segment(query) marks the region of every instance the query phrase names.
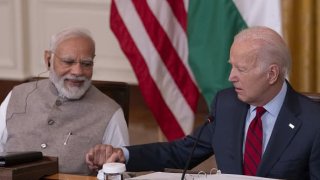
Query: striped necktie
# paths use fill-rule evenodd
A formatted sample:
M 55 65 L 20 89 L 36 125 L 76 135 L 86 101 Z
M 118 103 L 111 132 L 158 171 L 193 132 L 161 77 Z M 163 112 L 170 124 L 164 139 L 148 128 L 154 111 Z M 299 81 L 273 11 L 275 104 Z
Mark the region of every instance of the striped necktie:
M 262 107 L 257 107 L 256 110 L 256 115 L 254 119 L 252 121 L 249 126 L 245 143 L 244 161 L 243 166 L 243 171 L 244 175 L 248 175 L 255 176 L 257 171 L 257 166 L 258 168 L 261 159 L 262 153 L 262 146 L 263 132 L 261 116 L 267 111 Z

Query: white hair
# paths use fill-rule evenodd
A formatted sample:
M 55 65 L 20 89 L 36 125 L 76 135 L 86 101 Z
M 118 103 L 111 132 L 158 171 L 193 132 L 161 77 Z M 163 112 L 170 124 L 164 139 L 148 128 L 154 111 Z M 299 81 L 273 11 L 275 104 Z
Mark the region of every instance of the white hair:
M 290 70 L 291 66 L 291 56 L 288 48 L 282 37 L 276 32 L 270 28 L 257 26 L 258 27 L 251 27 L 247 29 L 243 30 L 238 34 L 234 37 L 234 42 L 249 41 L 255 41 L 259 43 L 255 43 L 255 44 L 259 50 L 259 55 L 263 56 L 264 57 L 271 57 L 266 61 L 260 61 L 262 66 L 263 65 L 268 65 L 271 63 L 276 63 L 280 66 L 283 77 L 287 76 Z
M 93 52 L 95 52 L 95 42 L 91 35 L 90 31 L 88 29 L 77 27 L 70 27 L 65 29 L 53 35 L 52 36 L 50 40 L 49 46 L 49 50 L 54 53 L 56 49 L 60 43 L 67 39 L 75 37 L 80 37 L 87 38 L 92 42 L 93 48 Z

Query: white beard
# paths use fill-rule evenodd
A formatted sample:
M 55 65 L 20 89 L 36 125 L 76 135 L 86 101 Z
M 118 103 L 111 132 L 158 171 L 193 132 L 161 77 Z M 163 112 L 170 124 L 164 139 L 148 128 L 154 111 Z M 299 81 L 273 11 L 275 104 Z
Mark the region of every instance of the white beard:
M 49 76 L 49 78 L 53 83 L 57 89 L 59 93 L 60 96 L 65 97 L 68 99 L 80 99 L 85 93 L 89 88 L 91 85 L 91 80 L 83 76 L 79 77 L 78 77 L 71 75 L 65 75 L 61 77 L 58 76 L 54 70 L 53 66 L 51 66 Z M 84 81 L 83 85 L 81 87 L 71 86 L 73 87 L 69 87 L 63 83 L 65 79 L 68 79 Z

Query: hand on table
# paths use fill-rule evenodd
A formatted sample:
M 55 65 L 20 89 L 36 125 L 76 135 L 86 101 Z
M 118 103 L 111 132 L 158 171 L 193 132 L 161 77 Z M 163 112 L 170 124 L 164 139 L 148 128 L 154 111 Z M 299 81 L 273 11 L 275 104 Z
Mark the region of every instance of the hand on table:
M 103 164 L 111 162 L 118 162 L 125 163 L 125 157 L 123 152 L 121 148 L 114 148 L 113 146 L 104 144 L 99 144 L 94 147 L 90 149 L 86 155 L 86 162 L 90 170 L 97 170 L 102 168 Z

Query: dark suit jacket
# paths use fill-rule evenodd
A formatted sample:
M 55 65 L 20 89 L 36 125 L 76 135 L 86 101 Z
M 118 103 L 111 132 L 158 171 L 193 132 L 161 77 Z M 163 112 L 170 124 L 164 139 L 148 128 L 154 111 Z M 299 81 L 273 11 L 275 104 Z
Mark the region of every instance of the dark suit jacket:
M 278 116 L 268 144 L 257 172 L 259 176 L 274 178 L 291 179 L 320 179 L 320 106 L 306 97 L 295 92 L 288 83 L 288 87 L 285 99 Z M 242 174 L 243 154 L 242 148 L 243 144 L 245 120 L 249 105 L 239 101 L 233 88 L 229 88 L 218 93 L 212 105 L 211 114 L 216 120 L 203 128 L 199 143 L 196 148 L 191 163 L 192 168 L 215 153 L 218 168 L 224 173 L 237 174 Z M 157 143 L 142 145 L 128 147 L 130 157 L 127 165 L 127 169 L 133 171 L 149 170 L 160 171 L 165 167 L 183 169 L 190 153 L 194 142 L 201 128 L 201 126 L 194 134 L 173 142 L 165 143 Z M 293 130 L 288 124 L 294 125 Z

